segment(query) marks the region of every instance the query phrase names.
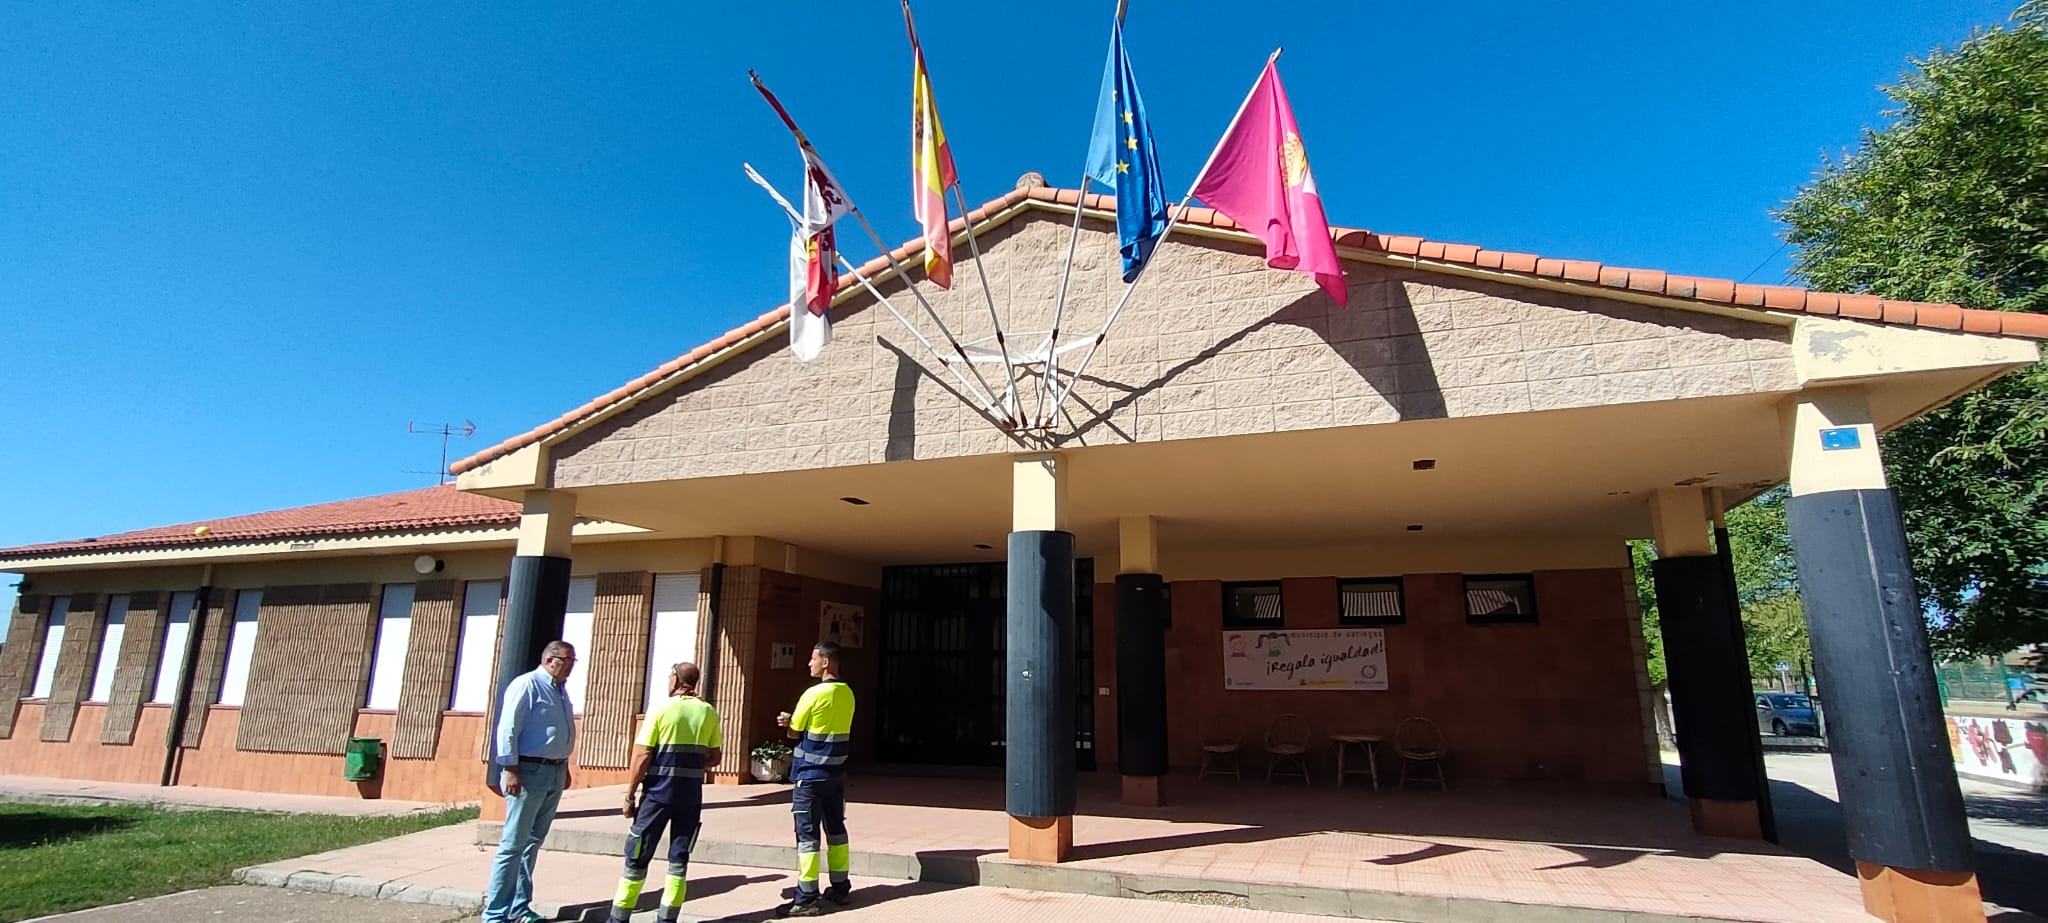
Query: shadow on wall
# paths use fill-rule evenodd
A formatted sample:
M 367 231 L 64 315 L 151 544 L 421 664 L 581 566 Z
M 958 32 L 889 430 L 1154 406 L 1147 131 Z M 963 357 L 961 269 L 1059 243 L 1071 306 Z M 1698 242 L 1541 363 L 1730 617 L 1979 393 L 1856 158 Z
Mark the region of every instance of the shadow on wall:
M 1373 304 L 1355 297 L 1350 307 L 1336 308 L 1321 291 L 1305 293 L 1262 320 L 1226 334 L 1194 356 L 1176 363 L 1148 382 L 1130 384 L 1087 375 L 1086 381 L 1120 394 L 1115 400 L 1097 408 L 1076 395 L 1063 410 L 1071 431 L 1055 438 L 1056 445 L 1087 444 L 1090 433 L 1113 419 L 1118 412 L 1234 348 L 1256 332 L 1279 324 L 1298 326 L 1315 332 L 1337 353 L 1355 376 L 1388 402 L 1400 420 L 1439 419 L 1448 414 L 1434 367 L 1417 337 L 1402 340 L 1400 331 L 1419 333 L 1414 312 L 1402 285 L 1376 285 L 1385 301 Z M 1333 325 L 1348 312 L 1358 312 L 1361 317 L 1381 313 L 1387 335 L 1351 340 L 1339 340 Z M 1132 434 L 1116 432 L 1117 439 L 1134 442 Z

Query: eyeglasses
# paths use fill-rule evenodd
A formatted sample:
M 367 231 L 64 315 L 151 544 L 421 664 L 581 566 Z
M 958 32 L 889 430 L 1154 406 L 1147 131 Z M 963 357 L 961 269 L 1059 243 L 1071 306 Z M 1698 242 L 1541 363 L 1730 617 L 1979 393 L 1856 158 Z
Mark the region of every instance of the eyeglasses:
M 548 658 L 548 660 L 568 663 L 573 664 L 577 662 L 577 658 L 572 657 L 552 656 Z

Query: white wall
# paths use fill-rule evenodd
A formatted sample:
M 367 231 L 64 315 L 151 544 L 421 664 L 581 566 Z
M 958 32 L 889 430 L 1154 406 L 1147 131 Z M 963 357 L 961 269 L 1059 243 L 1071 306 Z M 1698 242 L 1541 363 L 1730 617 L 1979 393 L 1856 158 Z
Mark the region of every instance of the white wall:
M 415 596 L 415 587 L 411 584 L 392 584 L 384 587 L 379 612 L 376 640 L 371 665 L 371 677 L 365 707 L 372 709 L 395 710 L 398 705 L 410 635 L 411 612 Z
M 230 632 L 226 665 L 217 702 L 222 705 L 239 706 L 244 704 L 250 669 L 260 626 L 259 621 L 262 590 L 241 590 L 237 595 Z
M 110 597 L 104 629 L 101 648 L 88 701 L 105 703 L 110 697 L 113 689 L 119 656 L 119 651 L 125 635 L 125 619 L 131 598 L 125 593 Z
M 502 581 L 472 581 L 466 585 L 463 604 L 462 625 L 450 708 L 455 711 L 488 712 L 494 684 L 492 673 L 498 628 L 498 615 Z
M 52 690 L 70 604 L 70 596 L 59 596 L 50 602 L 51 609 L 45 642 L 37 668 L 31 694 L 32 698 L 44 699 L 49 697 Z
M 574 578 L 570 583 L 562 639 L 576 649 L 578 661 L 566 684 L 575 713 L 581 715 L 584 711 L 584 701 L 588 680 L 587 668 L 592 661 L 589 653 L 593 635 L 594 615 L 595 577 Z
M 655 579 L 648 673 L 644 711 L 650 711 L 667 697 L 669 669 L 677 662 L 694 660 L 698 618 L 699 574 L 658 575 Z
M 191 591 L 180 591 L 172 594 L 169 607 L 165 614 L 164 641 L 150 701 L 157 704 L 170 704 L 175 696 L 186 645 L 188 640 L 195 594 Z

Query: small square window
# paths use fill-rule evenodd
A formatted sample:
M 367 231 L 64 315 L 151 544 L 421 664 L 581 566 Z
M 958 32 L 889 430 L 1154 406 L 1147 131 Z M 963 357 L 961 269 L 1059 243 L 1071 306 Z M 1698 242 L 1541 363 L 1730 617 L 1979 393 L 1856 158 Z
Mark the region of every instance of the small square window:
M 1275 628 L 1284 626 L 1284 616 L 1281 585 L 1277 583 L 1234 583 L 1224 585 L 1224 627 L 1231 629 Z
M 1465 596 L 1467 603 L 1468 622 L 1476 624 L 1533 623 L 1537 621 L 1531 575 L 1474 575 L 1465 577 Z
M 1339 582 L 1340 609 L 1339 624 L 1361 626 L 1405 624 L 1405 613 L 1401 579 L 1397 578 L 1348 579 Z

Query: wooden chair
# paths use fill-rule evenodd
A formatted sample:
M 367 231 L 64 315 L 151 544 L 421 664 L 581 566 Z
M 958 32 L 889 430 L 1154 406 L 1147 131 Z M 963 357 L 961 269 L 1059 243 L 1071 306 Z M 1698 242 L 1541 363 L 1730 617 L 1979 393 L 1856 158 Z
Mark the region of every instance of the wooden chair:
M 1242 735 L 1235 717 L 1226 713 L 1205 715 L 1200 726 L 1202 753 L 1198 778 L 1210 774 L 1227 775 L 1236 780 L 1242 781 L 1238 755 L 1241 748 Z
M 1417 716 L 1404 719 L 1397 727 L 1394 736 L 1394 748 L 1401 761 L 1400 786 L 1405 789 L 1410 777 L 1410 766 L 1429 769 L 1428 775 L 1418 774 L 1418 781 L 1436 781 L 1441 789 L 1448 790 L 1442 762 L 1447 752 L 1443 736 L 1438 726 L 1428 719 Z
M 1268 727 L 1265 736 L 1266 749 L 1269 755 L 1267 781 L 1271 783 L 1276 773 L 1283 775 L 1300 775 L 1305 784 L 1313 785 L 1306 762 L 1312 738 L 1309 723 L 1299 715 L 1287 713 L 1276 717 Z M 1282 767 L 1290 763 L 1296 768 L 1291 772 L 1282 771 Z

